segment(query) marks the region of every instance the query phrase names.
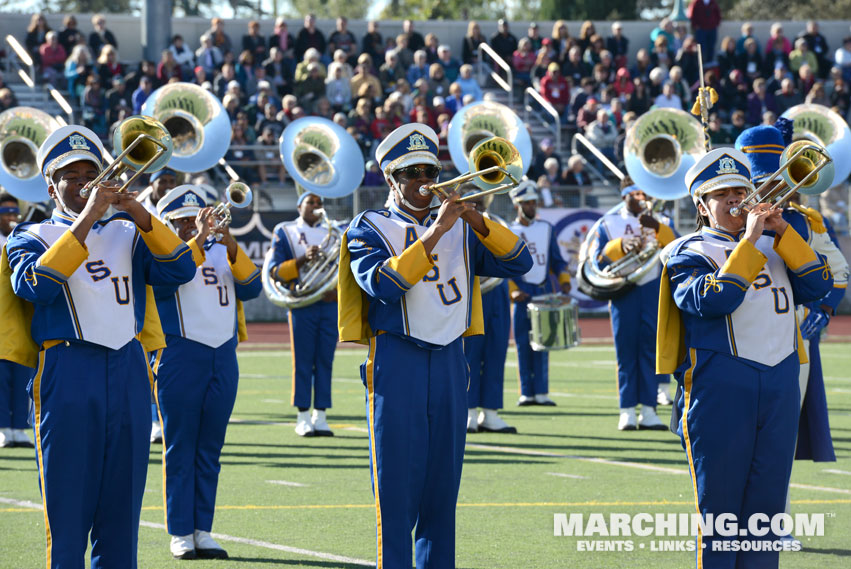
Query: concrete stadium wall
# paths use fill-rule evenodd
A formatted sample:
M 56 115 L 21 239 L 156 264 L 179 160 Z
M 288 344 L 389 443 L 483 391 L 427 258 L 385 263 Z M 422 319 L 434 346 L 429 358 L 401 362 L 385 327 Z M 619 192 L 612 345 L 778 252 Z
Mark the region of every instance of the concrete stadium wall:
M 136 61 L 142 59 L 141 30 L 141 17 L 107 14 L 107 26 L 115 35 L 119 43 L 119 53 L 121 61 Z M 415 29 L 424 35 L 430 32 L 435 33 L 442 42 L 449 44 L 455 54 L 460 57 L 462 42 L 468 25 L 466 21 L 415 21 Z M 172 23 L 172 33 L 182 35 L 188 45 L 194 49 L 198 47 L 200 35 L 209 29 L 209 20 L 204 18 L 173 18 Z M 630 40 L 631 56 L 641 47 L 649 47 L 649 35 L 657 22 L 623 21 L 624 33 Z M 30 18 L 27 14 L 0 13 L 0 33 L 4 39 L 10 33 L 23 42 Z M 826 38 L 831 49 L 841 46 L 841 39 L 851 34 L 849 27 L 851 20 L 820 22 L 821 32 Z M 236 47 L 241 46 L 241 36 L 247 32 L 247 19 L 226 20 L 225 27 Z M 402 32 L 402 20 L 380 20 L 379 29 L 385 39 Z M 735 38 L 740 35 L 741 21 L 728 21 L 722 23 L 719 33 L 719 42 L 726 34 Z M 793 38 L 806 27 L 803 21 L 781 21 L 786 37 Z M 769 36 L 769 29 L 773 22 L 753 22 L 756 36 L 760 38 L 762 47 Z M 367 32 L 367 20 L 351 20 L 348 27 L 359 39 Z M 88 35 L 92 30 L 90 14 L 77 15 L 79 29 Z M 529 21 L 517 21 L 510 24 L 511 31 L 519 38 L 526 34 Z M 496 32 L 496 20 L 479 22 L 485 36 L 489 37 Z M 62 15 L 45 15 L 53 30 L 62 30 Z M 596 31 L 605 37 L 611 35 L 610 22 L 595 22 Z M 334 20 L 318 20 L 318 27 L 328 35 L 335 29 Z M 273 32 L 273 18 L 267 18 L 261 21 L 261 32 L 268 36 Z M 550 36 L 553 21 L 538 21 L 542 37 Z M 295 36 L 302 26 L 301 19 L 288 20 L 289 31 Z M 569 30 L 572 36 L 578 34 L 582 22 L 568 22 Z

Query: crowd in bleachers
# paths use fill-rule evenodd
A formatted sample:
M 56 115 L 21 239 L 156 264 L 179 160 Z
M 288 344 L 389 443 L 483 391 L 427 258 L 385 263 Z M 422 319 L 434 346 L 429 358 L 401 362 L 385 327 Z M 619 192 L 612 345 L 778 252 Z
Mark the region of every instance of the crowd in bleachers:
M 508 21 L 499 20 L 497 33 L 487 38 L 475 21 L 470 21 L 458 55 L 434 32 L 423 36 L 408 19 L 401 34 L 385 38 L 376 21 L 368 22 L 368 32 L 360 39 L 348 29 L 346 18 L 339 17 L 331 34 L 317 28 L 314 15 L 308 15 L 294 35 L 283 18 L 276 20 L 271 36 L 262 35 L 258 21 L 250 21 L 245 34 L 237 40 L 226 33 L 222 19 L 213 17 L 209 30 L 196 39 L 175 35 L 159 61 L 126 62 L 121 59 L 118 42 L 101 14 L 93 17 L 94 30 L 87 36 L 79 32 L 74 15 L 65 17 L 61 31 L 52 31 L 42 15 L 33 15 L 24 43 L 40 67 L 42 79 L 67 92 L 80 106 L 84 123 L 106 138 L 112 125 L 138 110 L 153 90 L 170 81 L 191 81 L 204 87 L 221 99 L 233 123 L 234 145 L 273 145 L 288 122 L 305 115 L 323 116 L 338 123 L 354 135 L 369 160 L 375 143 L 403 122 L 418 121 L 431 125 L 445 142 L 450 117 L 464 104 L 483 98 L 475 70 L 485 57 L 478 46 L 485 42 L 512 67 L 516 88 L 534 87 L 556 110 L 565 133 L 582 132 L 615 162 L 621 161 L 624 133 L 634 119 L 654 106 L 689 110 L 700 82 L 696 40 L 685 23 L 675 23 L 665 17 L 648 37 L 626 37 L 618 21 L 608 30 L 596 30 L 593 22 L 584 22 L 578 30 L 569 30 L 566 21 L 556 21 L 548 32 L 533 23 L 516 36 Z M 742 24 L 740 37 L 721 37 L 716 54 L 704 63 L 704 80 L 721 94 L 709 120 L 713 144 L 731 144 L 743 128 L 771 122 L 790 106 L 805 102 L 825 105 L 847 117 L 851 101 L 851 36 L 832 51 L 814 20 L 795 38 L 786 37 L 781 24 L 773 24 L 769 38 L 755 38 L 751 23 Z M 530 177 L 555 185 L 589 182 L 581 166 L 544 151 L 550 140 L 539 145 Z M 246 168 L 242 172 L 251 182 L 273 180 L 284 174 L 279 168 Z M 255 158 L 250 150 L 234 150 L 228 158 L 236 164 Z M 0 78 L 0 109 L 14 105 Z M 557 172 L 545 167 L 546 158 L 558 159 Z M 630 57 L 632 41 L 641 44 L 634 57 Z

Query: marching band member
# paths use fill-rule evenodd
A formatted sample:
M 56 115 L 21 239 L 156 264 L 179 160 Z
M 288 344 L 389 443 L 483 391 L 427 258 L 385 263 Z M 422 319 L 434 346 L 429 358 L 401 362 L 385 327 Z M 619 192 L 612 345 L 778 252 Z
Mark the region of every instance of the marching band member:
M 215 217 L 206 205 L 203 190 L 191 185 L 182 185 L 168 192 L 157 204 L 158 215 L 190 246 L 197 268 L 193 280 L 179 286 L 154 286 L 154 292 L 168 347 L 154 356 L 155 387 L 163 424 L 164 454 L 163 465 L 167 531 L 172 536 L 170 548 L 174 558 L 227 558 L 227 553 L 210 535 L 213 519 L 220 465 L 219 461 L 229 419 L 236 399 L 239 374 L 236 353 L 237 342 L 244 338 L 238 325 L 242 302 L 257 297 L 262 288 L 259 270 L 239 246 L 226 227 L 221 230 L 222 240 L 208 239 Z
M 674 373 L 683 394 L 677 398 L 676 423 L 690 466 L 696 508 L 703 515 L 733 514 L 743 530 L 752 514 L 772 516 L 783 512 L 785 492 L 790 476 L 796 438 L 799 392 L 797 379 L 802 346 L 792 305 L 822 298 L 832 287 L 833 279 L 828 266 L 781 216 L 781 211 L 759 203 L 748 214 L 737 217 L 729 213 L 752 189 L 747 155 L 735 149 L 723 148 L 707 152 L 686 174 L 686 184 L 700 215 L 699 231 L 675 240 L 662 252 L 663 272 L 661 279 L 657 344 L 657 373 Z M 777 551 L 735 551 L 712 547 L 715 540 L 755 538 L 746 532 L 732 537 L 697 535 L 696 564 L 698 568 L 743 566 L 778 567 Z M 769 532 L 767 539 L 779 537 Z
M 419 188 L 434 182 L 439 175 L 438 136 L 429 126 L 415 122 L 397 128 L 376 147 L 376 159 L 396 199 L 388 210 L 367 210 L 355 218 L 342 239 L 339 278 L 340 340 L 368 343 L 369 351 L 360 373 L 366 389 L 372 479 L 377 519 L 377 569 L 411 568 L 411 531 L 415 530 L 416 567 L 455 567 L 455 507 L 460 483 L 466 431 L 468 370 L 461 335 L 482 334 L 483 324 L 477 274 L 501 277 L 519 276 L 531 268 L 531 258 L 523 242 L 505 228 L 477 213 L 471 204 L 457 201 L 457 193 L 443 200 L 436 215 L 430 212 L 432 194 L 422 195 Z
M 503 280 L 489 291 L 482 294 L 482 307 L 485 335 L 464 337 L 464 350 L 470 370 L 470 377 L 468 391 L 468 410 L 467 433 L 484 432 L 517 433 L 516 428 L 508 425 L 497 413 L 503 406 L 504 372 L 509 340 L 510 326 L 510 306 L 507 281 Z M 486 216 L 487 205 L 492 201 L 492 196 L 486 196 L 471 200 L 478 212 Z M 465 196 L 474 194 L 480 190 L 473 184 L 468 182 L 459 188 Z M 478 406 L 483 410 L 477 414 Z
M 826 398 L 819 349 L 820 334 L 843 298 L 847 286 L 849 271 L 848 263 L 836 244 L 831 239 L 826 220 L 815 210 L 801 206 L 798 202 L 800 195 L 796 192 L 783 212 L 783 217 L 815 251 L 826 258 L 834 277 L 833 289 L 822 298 L 810 303 L 797 305 L 796 316 L 800 324 L 805 351 L 808 355 L 809 363 L 802 363 L 799 376 L 801 414 L 799 425 L 796 459 L 810 459 L 816 461 L 836 461 L 831 439 Z M 736 147 L 748 155 L 752 170 L 752 181 L 756 186 L 771 176 L 780 166 L 780 156 L 787 144 L 782 131 L 774 126 L 758 126 L 746 130 L 736 139 Z M 773 184 L 767 191 L 772 191 L 777 185 Z M 787 492 L 787 512 L 790 510 Z
M 332 406 L 331 389 L 332 369 L 337 340 L 337 290 L 331 290 L 315 303 L 290 310 L 288 316 L 293 363 L 291 404 L 298 409 L 295 431 L 299 436 L 333 436 L 327 421 L 326 410 Z M 294 285 L 305 273 L 311 262 L 318 261 L 322 251 L 320 247 L 330 230 L 321 222 L 324 214 L 322 198 L 317 194 L 306 192 L 299 196 L 297 204 L 299 216 L 295 221 L 279 223 L 275 228 L 272 246 L 274 251 L 272 275 L 280 281 Z M 313 412 L 311 417 L 311 393 L 313 401 Z
M 101 172 L 104 153 L 98 136 L 87 128 L 74 125 L 60 127 L 47 136 L 36 157 L 56 207 L 51 218 L 43 223 L 18 225 L 7 243 L 3 271 L 12 277 L 1 280 L 3 309 L 15 310 L 16 317 L 3 319 L 0 337 L 18 339 L 10 353 L 0 355 L 37 368 L 28 388 L 34 403 L 36 452 L 44 510 L 48 567 L 81 567 L 91 533 L 91 567 L 136 567 L 137 537 L 149 455 L 149 406 L 152 376 L 145 355 L 143 323 L 148 309 L 156 313 L 145 284 L 177 286 L 193 278 L 194 270 L 190 249 L 137 202 L 135 193 L 118 193 L 116 181 L 98 184 L 86 199 L 79 192 Z M 106 218 L 110 205 L 120 213 Z
M 661 430 L 667 429 L 655 412 L 657 403 L 670 404 L 664 382 L 666 376 L 655 375 L 655 338 L 661 264 L 641 278 L 633 289 L 610 302 L 610 313 L 616 353 L 620 412 L 618 430 L 634 430 L 638 428 Z M 648 195 L 628 176 L 621 181 L 621 194 L 625 205 L 619 211 L 604 215 L 591 242 L 588 256 L 599 270 L 633 252 L 637 253 L 655 242 L 662 248 L 675 238 L 670 220 L 663 216 L 654 217 L 647 206 Z M 636 406 L 641 403 L 641 414 L 636 422 Z
M 165 195 L 177 185 L 178 173 L 167 167 L 159 170 L 150 175 L 149 186 L 139 196 L 141 202 L 151 215 L 157 216 L 157 204 Z
M 517 213 L 516 219 L 510 224 L 510 229 L 526 242 L 534 262 L 532 269 L 524 275 L 509 280 L 510 299 L 514 304 L 513 318 L 513 329 L 518 358 L 518 368 L 521 394 L 518 402 L 519 406 L 538 405 L 554 406 L 555 402 L 548 397 L 548 353 L 544 351 L 533 351 L 529 338 L 531 326 L 527 311 L 527 304 L 534 296 L 559 292 L 568 294 L 571 287 L 567 263 L 563 259 L 551 224 L 536 218 L 538 197 L 535 182 L 525 180 L 509 192 Z M 558 288 L 553 281 L 554 276 L 558 282 Z
M 27 391 L 27 384 L 32 374 L 32 370 L 15 362 L 6 360 L 0 360 L 0 447 L 13 447 L 17 446 L 33 448 L 33 443 L 27 434 L 29 406 Z M 4 246 L 9 235 L 20 219 L 20 212 L 18 200 L 10 194 L 4 192 L 0 194 L 0 249 Z

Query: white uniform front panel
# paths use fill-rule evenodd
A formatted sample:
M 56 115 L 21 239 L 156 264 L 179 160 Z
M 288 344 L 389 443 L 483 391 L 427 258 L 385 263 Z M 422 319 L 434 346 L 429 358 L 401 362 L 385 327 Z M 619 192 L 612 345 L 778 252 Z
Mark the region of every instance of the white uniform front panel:
M 1 248 L 6 245 L 7 240 L 7 236 L 0 234 L 0 248 Z
M 792 288 L 786 271 L 787 267 L 782 259 L 773 249 L 774 237 L 761 236 L 757 242 L 757 248 L 767 257 L 767 261 L 760 273 L 748 289 L 742 302 L 736 310 L 728 316 L 728 336 L 732 353 L 740 357 L 770 366 L 777 365 L 797 348 L 797 327 L 795 319 L 795 308 Z M 723 266 L 729 254 L 737 246 L 736 242 L 708 240 L 689 242 L 685 249 L 698 252 L 712 260 L 717 268 Z M 736 286 L 728 283 L 721 283 L 725 286 Z
M 232 338 L 236 331 L 236 300 L 233 277 L 228 259 L 226 246 L 218 243 L 207 250 L 204 264 L 196 269 L 196 275 L 191 281 L 179 287 L 176 295 L 183 336 L 189 339 L 211 347 L 217 348 Z
M 132 254 L 134 241 L 137 235 L 135 224 L 126 220 L 115 220 L 103 225 L 97 225 L 90 230 L 85 242 L 88 253 L 87 260 L 67 279 L 64 292 L 69 311 L 76 327 L 78 339 L 115 349 L 122 347 L 138 333 L 134 309 L 134 299 L 132 283 Z M 36 224 L 29 227 L 28 231 L 38 236 L 49 246 L 56 242 L 70 227 L 64 225 Z
M 526 242 L 527 247 L 533 258 L 533 267 L 521 278 L 524 282 L 537 285 L 543 284 L 547 278 L 549 270 L 549 257 L 552 228 L 548 223 L 540 220 L 535 220 L 528 227 L 516 222 L 510 223 L 510 229 L 517 235 Z
M 309 247 L 314 245 L 319 246 L 328 235 L 328 229 L 320 223 L 313 227 L 306 223 L 299 217 L 297 220 L 284 224 L 284 229 L 292 252 L 295 258 L 303 256 Z M 299 269 L 299 280 L 302 280 L 304 273 L 304 266 Z
M 435 266 L 420 282 L 412 283 L 412 288 L 402 297 L 402 311 L 407 335 L 432 344 L 447 345 L 462 335 L 469 326 L 470 314 L 471 259 L 467 250 L 467 225 L 459 220 L 437 243 L 432 252 Z M 364 216 L 378 228 L 393 256 L 400 255 L 405 249 L 409 231 L 415 231 L 417 239 L 425 233 L 427 227 L 407 222 L 393 216 L 389 217 L 368 211 Z
M 604 215 L 601 222 L 610 240 L 622 238 L 642 237 L 642 228 L 638 218 L 631 213 L 626 207 L 622 207 L 618 212 Z M 653 269 L 649 270 L 636 284 L 640 286 L 652 281 L 660 276 L 661 272 L 661 263 L 657 261 Z M 667 219 L 660 216 L 656 218 L 663 224 L 667 224 Z

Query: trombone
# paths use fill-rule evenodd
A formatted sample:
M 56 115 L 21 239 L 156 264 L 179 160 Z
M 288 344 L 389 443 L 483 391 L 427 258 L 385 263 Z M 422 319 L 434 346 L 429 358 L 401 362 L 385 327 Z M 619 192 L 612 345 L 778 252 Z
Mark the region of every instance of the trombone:
M 459 199 L 458 201 L 468 201 L 488 195 L 504 193 L 519 184 L 524 172 L 523 164 L 519 151 L 511 142 L 503 138 L 494 136 L 483 140 L 476 144 L 471 151 L 468 160 L 470 172 L 456 177 L 448 181 L 422 186 L 419 191 L 424 196 L 432 193 L 445 198 L 461 184 L 471 180 L 483 191 Z M 505 182 L 507 177 L 511 182 Z M 450 190 L 443 189 L 450 187 Z
M 781 206 L 798 191 L 813 195 L 818 194 L 828 189 L 833 183 L 835 172 L 833 160 L 824 148 L 807 140 L 798 140 L 789 145 L 781 155 L 779 168 L 756 188 L 737 206 L 730 210 L 730 214 L 737 217 L 761 203 L 771 203 L 773 207 Z M 776 188 L 770 188 L 775 181 L 780 181 Z
M 168 163 L 174 149 L 171 136 L 162 123 L 150 117 L 138 115 L 127 118 L 118 125 L 113 136 L 113 149 L 122 151 L 95 179 L 85 185 L 80 192 L 81 198 L 88 198 L 94 187 L 102 181 L 116 178 L 128 169 L 135 170 L 135 174 L 118 189 L 119 193 L 127 190 L 139 176 L 148 171 L 153 172 L 161 169 Z

